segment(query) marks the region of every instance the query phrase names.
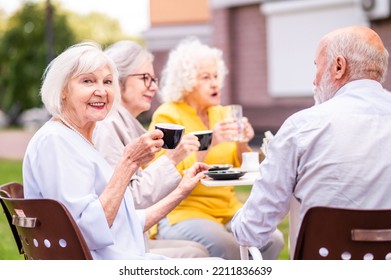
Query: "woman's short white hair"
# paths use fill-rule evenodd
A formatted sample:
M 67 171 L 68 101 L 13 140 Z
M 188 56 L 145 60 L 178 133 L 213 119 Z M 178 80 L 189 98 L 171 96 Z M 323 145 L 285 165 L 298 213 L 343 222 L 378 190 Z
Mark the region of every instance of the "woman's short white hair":
M 43 75 L 43 81 L 40 92 L 43 103 L 50 114 L 55 117 L 58 117 L 62 115 L 62 93 L 72 78 L 84 73 L 91 73 L 105 66 L 109 67 L 113 77 L 113 87 L 115 95 L 112 110 L 119 104 L 120 98 L 120 94 L 118 80 L 118 72 L 113 61 L 103 52 L 99 44 L 92 42 L 85 42 L 71 46 L 50 62 Z
M 106 48 L 105 52 L 114 62 L 116 66 L 119 73 L 119 81 L 121 86 L 123 86 L 129 74 L 140 74 L 135 72 L 146 63 L 152 63 L 154 58 L 152 54 L 146 49 L 137 43 L 132 41 L 127 40 L 123 40 L 115 43 Z
M 166 65 L 162 72 L 162 87 L 160 93 L 160 97 L 163 102 L 175 102 L 182 101 L 185 93 L 191 92 L 197 83 L 197 77 L 199 64 L 202 59 L 208 58 L 215 59 L 217 66 L 218 84 L 221 89 L 226 75 L 228 71 L 223 60 L 223 54 L 221 50 L 201 43 L 197 37 L 188 37 L 181 41 L 177 47 L 170 52 Z

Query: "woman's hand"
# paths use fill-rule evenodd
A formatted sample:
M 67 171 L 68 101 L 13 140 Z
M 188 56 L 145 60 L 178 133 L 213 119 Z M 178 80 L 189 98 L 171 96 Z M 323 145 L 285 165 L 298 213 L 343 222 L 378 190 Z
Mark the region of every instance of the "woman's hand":
M 196 151 L 198 151 L 200 144 L 196 135 L 188 134 L 183 136 L 180 142 L 176 148 L 172 150 L 168 150 L 165 154 L 173 163 L 175 165 L 176 165 L 188 156 L 191 152 Z
M 159 130 L 155 130 L 147 132 L 138 138 L 135 139 L 125 146 L 125 149 L 123 155 L 124 159 L 130 163 L 128 164 L 135 164 L 139 167 L 148 163 L 154 159 L 156 153 L 160 151 L 164 143 L 162 139 L 163 135 L 163 132 Z
M 126 189 L 129 183 L 131 178 L 138 168 L 152 160 L 156 153 L 160 151 L 163 145 L 163 139 L 162 141 L 163 133 L 159 130 L 155 130 L 146 133 L 126 145 L 121 159 L 117 165 L 111 178 L 103 192 L 99 198 L 105 213 L 109 225 L 112 225 L 117 214 Z
M 201 179 L 205 177 L 204 171 L 207 171 L 210 167 L 210 166 L 204 163 L 198 162 L 196 162 L 188 169 L 184 171 L 183 177 L 178 186 L 177 189 L 181 190 L 182 194 L 186 196 L 190 193 Z
M 233 135 L 237 135 L 239 132 L 238 126 L 235 120 L 231 118 L 229 119 L 225 119 L 217 123 L 213 128 L 213 136 L 211 146 L 214 146 L 224 142 L 230 142 L 233 140 L 231 140 Z
M 240 128 L 234 119 L 225 119 L 215 125 L 213 129 L 213 137 L 212 144 L 213 146 L 219 144 L 223 142 L 229 142 L 233 141 L 232 139 L 234 135 L 242 134 L 242 139 L 238 141 L 246 143 L 253 139 L 255 135 L 254 130 L 246 117 L 243 116 L 241 126 Z
M 145 218 L 144 231 L 147 231 L 151 226 L 155 224 L 170 212 L 184 199 L 188 196 L 200 180 L 205 177 L 204 171 L 208 170 L 209 166 L 203 163 L 197 162 L 192 165 L 189 169 L 184 172 L 184 175 L 177 188 L 172 191 L 171 193 L 155 204 L 145 209 Z

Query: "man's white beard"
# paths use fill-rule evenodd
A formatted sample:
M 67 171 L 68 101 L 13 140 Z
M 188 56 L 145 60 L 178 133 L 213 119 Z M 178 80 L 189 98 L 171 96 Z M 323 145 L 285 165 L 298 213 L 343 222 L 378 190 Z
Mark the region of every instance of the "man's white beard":
M 335 94 L 337 90 L 336 86 L 332 84 L 331 79 L 331 75 L 329 71 L 329 69 L 328 69 L 323 73 L 325 73 L 322 77 L 320 81 L 318 86 L 314 86 L 313 90 L 314 94 L 315 105 L 318 105 L 332 98 Z
M 314 102 L 314 104 L 315 106 L 320 104 L 321 103 L 319 98 L 318 96 L 319 92 L 318 94 L 318 88 L 315 86 L 313 86 L 313 91 L 314 95 L 313 96 L 315 104 Z

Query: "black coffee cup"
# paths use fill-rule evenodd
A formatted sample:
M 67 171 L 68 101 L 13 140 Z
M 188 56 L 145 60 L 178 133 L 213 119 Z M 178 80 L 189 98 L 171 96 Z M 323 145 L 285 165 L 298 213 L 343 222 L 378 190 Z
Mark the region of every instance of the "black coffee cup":
M 156 123 L 155 128 L 160 130 L 164 133 L 163 139 L 164 143 L 163 148 L 168 149 L 175 149 L 179 143 L 182 137 L 185 127 L 181 125 L 169 123 Z
M 211 130 L 203 130 L 201 131 L 195 131 L 190 133 L 196 136 L 197 136 L 200 143 L 199 151 L 207 150 L 208 149 L 210 145 L 212 140 L 213 134 Z

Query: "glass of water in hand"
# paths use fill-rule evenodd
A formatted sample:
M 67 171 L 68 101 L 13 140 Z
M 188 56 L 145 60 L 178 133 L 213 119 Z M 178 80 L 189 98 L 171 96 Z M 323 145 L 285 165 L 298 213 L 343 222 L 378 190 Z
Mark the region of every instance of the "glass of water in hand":
M 230 140 L 233 141 L 242 141 L 244 137 L 243 136 L 243 124 L 242 120 L 243 114 L 243 110 L 242 106 L 237 104 L 232 104 L 234 105 L 230 105 L 224 106 L 225 118 L 231 118 L 235 120 L 237 124 L 238 128 L 238 130 L 236 134 L 231 135 Z

